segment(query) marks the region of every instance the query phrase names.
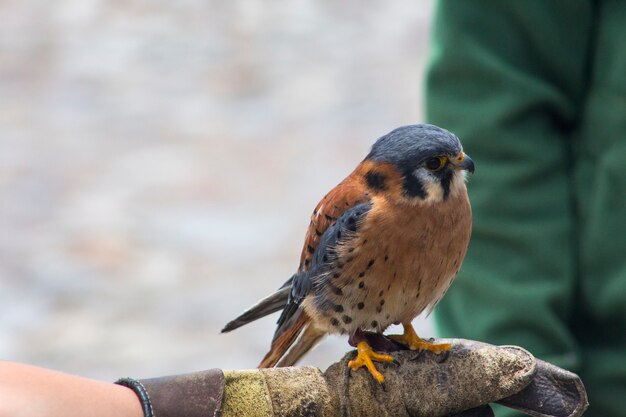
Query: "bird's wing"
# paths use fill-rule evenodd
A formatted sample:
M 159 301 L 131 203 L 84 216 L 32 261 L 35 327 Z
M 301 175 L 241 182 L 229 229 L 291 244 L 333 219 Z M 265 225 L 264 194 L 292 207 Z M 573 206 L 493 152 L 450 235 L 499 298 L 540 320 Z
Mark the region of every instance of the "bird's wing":
M 294 275 L 275 292 L 264 298 L 256 304 L 245 311 L 238 317 L 226 324 L 226 325 L 221 331 L 221 333 L 229 332 L 246 324 L 285 308 L 287 304 L 291 290 Z
M 314 210 L 305 236 L 303 248 L 301 253 L 300 262 L 298 273 L 304 272 L 310 268 L 313 256 L 320 242 L 322 236 L 330 226 L 334 224 L 341 215 L 348 210 L 364 202 L 369 201 L 370 197 L 364 182 L 361 179 L 356 171 L 350 175 L 323 197 Z
M 313 327 L 309 316 L 300 308 L 300 304 L 311 289 L 312 269 L 319 273 L 319 268 L 313 268 L 314 264 L 321 266 L 322 255 L 318 263 L 314 261 L 320 243 L 328 231 L 344 213 L 365 202 L 370 198 L 365 185 L 355 171 L 324 196 L 315 208 L 305 236 L 298 271 L 274 293 L 263 299 L 226 325 L 221 332 L 228 332 L 257 319 L 282 309 L 283 311 L 278 321 L 271 348 L 259 366 L 264 368 L 274 366 L 280 361 L 282 366 L 287 366 L 286 363 L 294 362 L 307 352 L 324 334 Z M 295 343 L 294 352 L 281 360 Z M 325 245 L 324 252 L 329 248 Z
M 338 219 L 365 203 L 369 201 L 370 197 L 366 187 L 355 171 L 323 197 L 314 210 L 305 238 L 304 246 L 301 253 L 301 262 L 298 272 L 292 277 L 291 290 L 288 300 L 282 313 L 277 322 L 277 327 L 274 337 L 274 341 L 297 319 L 293 317 L 298 310 L 301 302 L 310 291 L 312 277 L 320 274 L 327 263 L 324 254 L 337 243 L 333 233 L 329 233 L 329 229 L 346 227 L 337 225 Z M 319 248 L 321 242 L 325 242 L 325 248 Z
M 302 355 L 309 351 L 326 332 L 317 329 L 300 304 L 308 294 L 314 285 L 322 283 L 332 273 L 337 264 L 338 259 L 337 246 L 353 238 L 361 221 L 369 211 L 371 207 L 371 202 L 366 202 L 357 205 L 342 213 L 336 222 L 326 229 L 322 235 L 317 248 L 311 260 L 309 269 L 294 276 L 287 304 L 278 320 L 278 326 L 274 336 L 270 350 L 258 367 L 287 366 L 293 365 Z

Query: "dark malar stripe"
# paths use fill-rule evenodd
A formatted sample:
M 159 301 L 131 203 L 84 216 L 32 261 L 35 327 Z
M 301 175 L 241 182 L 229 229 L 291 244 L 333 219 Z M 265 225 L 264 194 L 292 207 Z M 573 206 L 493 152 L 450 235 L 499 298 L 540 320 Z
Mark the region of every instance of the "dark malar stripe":
M 448 196 L 450 191 L 451 182 L 454 175 L 454 172 L 447 169 L 445 169 L 440 177 L 440 180 L 443 191 L 443 199 L 447 199 Z

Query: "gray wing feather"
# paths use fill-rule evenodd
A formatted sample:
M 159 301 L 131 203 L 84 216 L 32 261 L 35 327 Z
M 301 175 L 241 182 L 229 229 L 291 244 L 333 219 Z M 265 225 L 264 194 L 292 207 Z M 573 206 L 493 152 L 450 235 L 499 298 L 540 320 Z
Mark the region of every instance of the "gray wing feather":
M 238 317 L 227 324 L 221 331 L 222 333 L 229 332 L 246 324 L 280 310 L 284 309 L 288 302 L 292 282 L 294 277 L 292 276 L 279 290 L 261 300 L 256 304 L 245 311 Z
M 290 293 L 285 307 L 277 322 L 278 326 L 274 335 L 274 341 L 282 334 L 297 317 L 300 310 L 300 304 L 317 283 L 323 283 L 323 279 L 331 273 L 336 264 L 338 257 L 336 249 L 339 244 L 353 237 L 365 216 L 371 208 L 371 202 L 366 202 L 357 205 L 344 212 L 335 223 L 328 228 L 321 237 L 320 242 L 313 256 L 310 269 L 300 274 L 294 275 Z

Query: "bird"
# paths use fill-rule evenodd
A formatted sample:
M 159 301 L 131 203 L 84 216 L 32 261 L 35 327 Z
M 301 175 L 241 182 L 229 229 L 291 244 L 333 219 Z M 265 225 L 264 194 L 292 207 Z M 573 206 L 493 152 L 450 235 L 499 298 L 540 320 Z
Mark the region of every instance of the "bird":
M 357 349 L 357 356 L 347 364 L 355 371 L 364 366 L 379 383 L 384 382 L 384 375 L 378 371 L 374 362 L 393 362 L 392 355 L 375 351 L 367 341 L 367 333 L 382 334 L 391 324 L 402 324 L 404 334 L 387 336 L 415 350 L 425 350 L 440 353 L 451 349 L 449 344 L 437 344 L 419 337 L 411 324 L 413 319 L 424 312 L 430 313 L 443 296 L 458 272 L 466 253 L 471 235 L 472 215 L 466 186 L 467 172 L 474 174 L 474 161 L 465 153 L 458 137 L 443 128 L 428 124 L 414 124 L 397 128 L 377 139 L 366 156 L 349 175 L 320 200 L 313 212 L 306 232 L 298 269 L 282 286 L 231 321 L 222 330 L 223 334 L 272 313 L 281 311 L 269 351 L 260 363 L 259 368 L 293 365 L 327 334 L 347 334 L 349 344 Z

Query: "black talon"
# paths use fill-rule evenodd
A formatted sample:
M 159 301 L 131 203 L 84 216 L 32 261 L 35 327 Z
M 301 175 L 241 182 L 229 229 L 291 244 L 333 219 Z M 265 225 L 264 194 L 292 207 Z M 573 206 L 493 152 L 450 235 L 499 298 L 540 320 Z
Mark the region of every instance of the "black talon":
M 409 360 L 412 361 L 416 361 L 420 359 L 420 358 L 423 354 L 424 350 L 418 350 L 414 356 Z
M 379 384 L 384 393 L 388 392 L 387 387 L 389 386 L 386 384 L 386 379 L 381 383 L 379 383 Z
M 441 354 L 436 355 L 436 362 L 438 363 L 442 363 L 446 361 L 449 358 L 450 354 L 450 350 L 446 350 L 440 353 Z

